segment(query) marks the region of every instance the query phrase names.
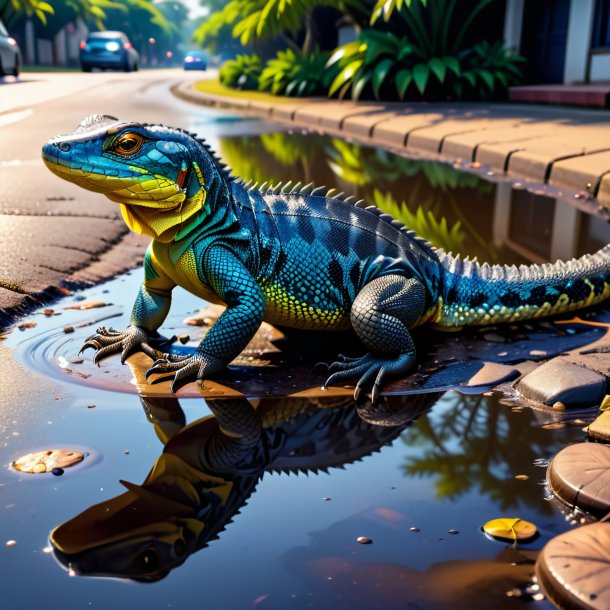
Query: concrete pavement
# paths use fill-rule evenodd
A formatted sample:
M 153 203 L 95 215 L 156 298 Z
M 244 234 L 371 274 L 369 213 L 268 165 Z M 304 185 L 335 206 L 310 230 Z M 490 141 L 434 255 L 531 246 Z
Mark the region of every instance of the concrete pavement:
M 99 281 L 132 267 L 141 261 L 148 239 L 132 234 L 121 219 L 118 206 L 97 195 L 60 180 L 45 168 L 40 157 L 40 147 L 50 137 L 73 130 L 85 116 L 96 112 L 148 121 L 169 121 L 170 117 L 191 112 L 192 106 L 177 101 L 167 87 L 186 78 L 181 70 L 152 70 L 128 74 L 107 72 L 89 74 L 25 73 L 19 83 L 10 77 L 0 81 L 0 184 L 0 329 L 22 312 L 48 301 L 74 285 Z M 189 123 L 180 117 L 176 123 Z
M 193 83 L 184 83 L 173 89 L 177 95 L 188 101 L 248 112 L 272 120 L 352 138 L 368 144 L 394 148 L 403 152 L 448 160 L 484 164 L 490 170 L 519 180 L 550 184 L 573 192 L 586 191 L 596 197 L 603 206 L 610 207 L 610 110 L 586 110 L 563 107 L 510 104 L 432 104 L 355 102 L 307 98 L 276 104 L 269 102 L 213 95 L 198 91 Z

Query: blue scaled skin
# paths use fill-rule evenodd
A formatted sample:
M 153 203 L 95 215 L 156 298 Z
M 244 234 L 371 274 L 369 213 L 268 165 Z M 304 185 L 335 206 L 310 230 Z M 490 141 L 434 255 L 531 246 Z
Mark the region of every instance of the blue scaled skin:
M 168 315 L 172 290 L 177 284 L 208 301 L 227 306 L 190 358 L 167 355 L 154 363 L 146 374 L 171 373 L 174 377 L 172 390 L 193 379 L 200 381 L 224 368 L 245 348 L 263 320 L 284 327 L 328 331 L 353 329 L 368 351 L 360 358 L 339 357 L 331 366 L 327 386 L 357 377 L 356 398 L 363 388 L 372 388 L 373 400 L 386 376 L 407 373 L 415 364 L 415 350 L 409 329 L 428 322 L 443 326 L 498 323 L 532 318 L 578 309 L 601 301 L 610 295 L 609 247 L 575 261 L 553 265 L 509 267 L 483 265 L 437 250 L 379 209 L 308 186 L 251 187 L 231 177 L 203 141 L 188 132 L 163 126 L 121 122 L 112 117 L 94 115 L 84 120 L 74 133 L 53 138 L 43 148 L 43 159 L 52 172 L 91 191 L 99 192 L 120 205 L 123 218 L 132 230 L 153 238 L 145 257 L 145 279 L 134 305 L 130 326 L 122 332 L 101 328 L 84 346 L 97 348 L 95 360 L 120 352 L 123 360 L 136 349 L 154 354 L 148 343 Z

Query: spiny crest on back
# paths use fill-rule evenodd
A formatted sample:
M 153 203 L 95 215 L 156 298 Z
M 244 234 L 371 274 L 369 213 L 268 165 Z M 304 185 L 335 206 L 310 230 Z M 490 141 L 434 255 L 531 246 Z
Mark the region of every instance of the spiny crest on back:
M 421 246 L 435 252 L 437 249 L 427 240 L 418 236 L 415 231 L 408 229 L 404 223 L 374 205 L 367 204 L 364 199 L 358 199 L 352 195 L 344 197 L 345 193 L 341 192 L 337 193 L 335 188 L 329 189 L 325 186 L 313 187 L 315 183 L 311 182 L 303 186 L 301 182 L 294 183 L 290 181 L 272 186 L 271 181 L 266 181 L 259 185 L 258 181 L 249 180 L 245 182 L 240 178 L 236 178 L 235 182 L 240 185 L 248 191 L 257 191 L 261 193 L 305 196 L 316 197 L 323 197 L 360 208 L 374 214 L 382 221 L 403 232 Z
M 569 261 L 558 261 L 553 264 L 549 263 L 526 265 L 504 265 L 480 263 L 476 259 L 462 258 L 459 254 L 454 257 L 451 252 L 447 253 L 441 249 L 437 249 L 437 254 L 439 261 L 446 271 L 454 275 L 458 275 L 462 277 L 471 278 L 477 277 L 489 281 L 516 281 L 520 280 L 535 281 L 579 273 L 597 267 L 602 267 L 608 264 L 608 257 L 610 257 L 610 244 L 594 254 L 588 254 L 577 259 L 573 258 Z

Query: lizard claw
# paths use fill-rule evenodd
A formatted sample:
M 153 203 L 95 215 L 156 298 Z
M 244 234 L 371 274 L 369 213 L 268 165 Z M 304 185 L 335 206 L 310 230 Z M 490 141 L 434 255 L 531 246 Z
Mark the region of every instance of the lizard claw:
M 124 364 L 127 357 L 134 352 L 139 350 L 143 351 L 149 355 L 155 351 L 148 344 L 148 335 L 144 329 L 134 326 L 130 326 L 126 330 L 121 332 L 103 327 L 98 328 L 96 333 L 87 338 L 79 353 L 83 353 L 86 349 L 93 348 L 96 350 L 93 360 L 95 364 L 99 364 L 103 359 L 112 355 L 119 353 L 121 354 L 121 363 Z
M 205 377 L 218 371 L 224 368 L 224 364 L 219 360 L 213 357 L 198 352 L 191 356 L 177 356 L 166 354 L 161 358 L 154 362 L 152 366 L 146 371 L 145 376 L 147 381 L 153 374 L 173 374 L 173 379 L 170 388 L 171 392 L 175 393 L 182 387 L 188 383 L 194 381 L 201 385 Z
M 393 357 L 384 357 L 369 353 L 362 357 L 348 360 L 344 357 L 343 361 L 334 363 L 329 367 L 329 371 L 335 371 L 328 378 L 323 387 L 326 388 L 334 383 L 355 377 L 359 377 L 358 381 L 354 390 L 354 400 L 357 401 L 366 387 L 374 380 L 371 389 L 371 397 L 373 404 L 377 400 L 382 383 L 387 374 L 396 375 L 407 371 L 414 365 L 414 353 L 403 354 Z

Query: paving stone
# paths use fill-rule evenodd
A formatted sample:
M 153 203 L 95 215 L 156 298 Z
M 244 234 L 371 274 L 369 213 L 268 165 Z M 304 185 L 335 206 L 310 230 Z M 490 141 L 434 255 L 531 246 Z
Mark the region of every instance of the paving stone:
M 431 126 L 435 123 L 443 120 L 443 114 L 438 112 L 434 113 L 418 113 L 407 114 L 386 120 L 379 123 L 373 128 L 372 137 L 381 144 L 388 144 L 400 148 L 404 147 L 407 136 L 419 129 Z
M 538 128 L 526 127 L 512 119 L 493 121 L 493 127 L 489 126 L 485 130 L 458 134 L 446 137 L 443 142 L 442 151 L 443 155 L 464 160 L 481 161 L 477 158 L 479 150 L 482 146 L 506 142 L 519 142 L 533 137 L 537 137 L 541 134 L 547 132 L 547 128 Z
M 356 113 L 359 105 L 355 102 L 349 101 L 322 102 L 311 104 L 296 110 L 294 117 L 295 121 L 306 121 L 308 126 L 323 126 L 335 129 L 339 129 L 343 119 L 356 109 Z
M 390 110 L 382 110 L 378 109 L 364 114 L 359 114 L 347 117 L 344 121 L 342 127 L 347 135 L 352 135 L 359 138 L 364 139 L 372 137 L 375 126 L 384 121 L 401 116 L 404 113 Z
M 536 562 L 535 571 L 539 584 L 547 597 L 559 608 L 585 610 L 607 610 L 610 606 L 610 549 L 610 523 L 595 523 L 569 531 L 550 540 L 542 550 Z
M 272 108 L 274 107 L 274 103 L 272 102 L 254 99 L 249 99 L 247 107 L 250 110 L 254 110 L 258 112 L 263 114 L 263 116 L 267 116 L 271 114 Z
M 588 185 L 595 187 L 602 175 L 610 172 L 610 152 L 599 152 L 561 161 L 556 162 L 552 165 L 549 183 L 561 186 L 566 186 L 577 191 L 585 191 Z
M 551 406 L 556 402 L 562 402 L 567 408 L 599 404 L 606 393 L 607 382 L 603 376 L 582 366 L 555 359 L 543 364 L 525 376 L 516 384 L 516 388 L 525 398 Z
M 407 149 L 416 151 L 421 150 L 429 152 L 440 153 L 442 149 L 443 143 L 445 138 L 459 134 L 475 132 L 482 132 L 491 125 L 490 119 L 479 119 L 459 118 L 457 119 L 446 119 L 437 123 L 437 124 L 422 128 L 410 134 L 407 140 Z
M 293 121 L 296 111 L 315 103 L 314 98 L 308 98 L 289 103 L 275 105 L 272 109 L 270 115 L 272 119 L 278 119 L 284 121 Z
M 605 516 L 610 510 L 610 446 L 590 442 L 571 445 L 561 450 L 552 460 L 547 470 L 547 482 L 551 490 L 560 500 L 571 508 L 575 507 L 599 517 Z

